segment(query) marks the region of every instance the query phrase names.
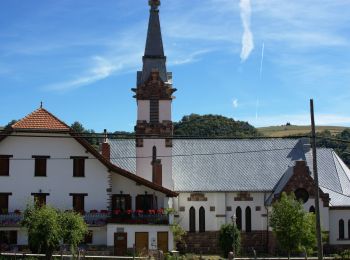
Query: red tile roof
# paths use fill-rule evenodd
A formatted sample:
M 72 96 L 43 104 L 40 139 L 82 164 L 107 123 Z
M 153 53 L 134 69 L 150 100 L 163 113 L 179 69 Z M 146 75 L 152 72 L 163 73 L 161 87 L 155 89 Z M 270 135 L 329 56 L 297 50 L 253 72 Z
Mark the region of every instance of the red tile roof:
M 45 109 L 43 108 L 39 108 L 11 126 L 13 130 L 32 130 L 65 131 L 70 131 L 70 127 L 56 117 Z

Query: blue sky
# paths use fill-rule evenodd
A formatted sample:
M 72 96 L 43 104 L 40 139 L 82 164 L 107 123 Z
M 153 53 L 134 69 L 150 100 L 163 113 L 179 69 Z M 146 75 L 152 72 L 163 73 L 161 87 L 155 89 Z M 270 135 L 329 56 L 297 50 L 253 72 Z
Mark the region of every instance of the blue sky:
M 330 0 L 326 1 L 312 0 L 162 0 L 160 10 L 163 38 L 168 63 L 168 71 L 173 71 L 174 85 L 178 90 L 173 105 L 173 120 L 178 120 L 183 116 L 191 113 L 206 114 L 219 114 L 248 122 L 256 126 L 280 125 L 289 122 L 293 124 L 309 124 L 309 99 L 314 97 L 317 125 L 350 125 L 350 0 Z M 86 127 L 101 131 L 106 127 L 109 131 L 122 130 L 132 130 L 136 119 L 136 104 L 130 89 L 136 85 L 136 70 L 140 71 L 147 29 L 149 9 L 146 0 L 103 0 L 47 0 L 43 1 L 27 0 L 1 0 L 0 8 L 0 126 L 11 120 L 20 118 L 39 107 L 40 101 L 44 101 L 44 107 L 69 124 L 77 120 Z

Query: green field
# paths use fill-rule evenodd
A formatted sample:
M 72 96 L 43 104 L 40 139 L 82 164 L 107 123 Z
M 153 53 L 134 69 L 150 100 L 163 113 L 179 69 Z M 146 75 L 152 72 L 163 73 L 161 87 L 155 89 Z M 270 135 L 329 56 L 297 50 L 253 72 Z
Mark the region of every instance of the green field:
M 259 132 L 261 132 L 264 136 L 273 137 L 284 137 L 294 135 L 303 135 L 307 134 L 311 132 L 311 127 L 309 126 L 299 126 L 292 125 L 288 126 L 277 126 L 263 127 L 257 128 Z M 329 130 L 332 134 L 336 134 L 341 132 L 348 127 L 330 126 L 317 126 L 316 128 L 316 132 L 320 132 L 325 130 Z

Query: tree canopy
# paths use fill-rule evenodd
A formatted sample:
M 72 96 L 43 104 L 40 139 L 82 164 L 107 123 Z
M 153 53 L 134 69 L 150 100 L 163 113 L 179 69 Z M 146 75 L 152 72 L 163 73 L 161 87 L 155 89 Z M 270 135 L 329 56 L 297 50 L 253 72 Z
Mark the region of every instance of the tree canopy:
M 49 206 L 42 206 L 34 205 L 36 206 L 28 205 L 25 211 L 21 225 L 27 229 L 28 235 L 28 242 L 29 246 L 33 252 L 46 253 L 46 259 L 51 259 L 54 251 L 58 249 L 59 246 L 62 240 L 71 247 L 72 254 L 74 253 L 79 243 L 84 237 L 87 231 L 87 226 L 83 219 L 79 214 L 72 212 L 61 212 Z
M 313 249 L 316 245 L 316 227 L 314 214 L 305 212 L 301 201 L 296 201 L 294 193 L 287 195 L 286 193 L 282 193 L 281 198 L 273 204 L 273 207 L 270 219 L 270 224 L 281 248 L 287 253 L 289 258 L 291 253 L 298 251 L 303 251 L 307 252 Z
M 174 122 L 174 134 L 178 136 L 206 137 L 245 137 L 260 136 L 257 130 L 251 125 L 248 122 L 236 121 L 234 119 L 225 117 L 220 115 L 205 115 L 192 114 L 183 117 L 179 122 Z

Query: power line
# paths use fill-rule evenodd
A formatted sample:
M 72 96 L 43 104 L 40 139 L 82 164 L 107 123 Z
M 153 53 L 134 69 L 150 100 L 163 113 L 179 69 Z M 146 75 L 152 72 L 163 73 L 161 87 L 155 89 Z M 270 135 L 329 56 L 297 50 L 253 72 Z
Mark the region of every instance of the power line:
M 224 152 L 212 153 L 197 153 L 185 154 L 163 155 L 157 155 L 157 158 L 165 158 L 182 157 L 203 156 L 227 155 L 236 154 L 258 153 L 262 152 L 277 151 L 290 150 L 296 148 L 294 147 L 290 147 L 286 148 L 264 149 L 257 150 L 241 151 Z M 152 158 L 152 156 L 122 156 L 118 157 L 111 157 L 110 159 L 114 160 L 131 159 L 145 159 Z M 56 157 L 49 157 L 51 158 L 47 158 L 47 160 L 72 160 L 75 158 L 61 157 L 62 158 Z M 11 157 L 10 160 L 35 160 L 35 158 L 15 158 Z M 84 159 L 90 160 L 99 159 L 94 157 L 92 158 L 86 158 Z

